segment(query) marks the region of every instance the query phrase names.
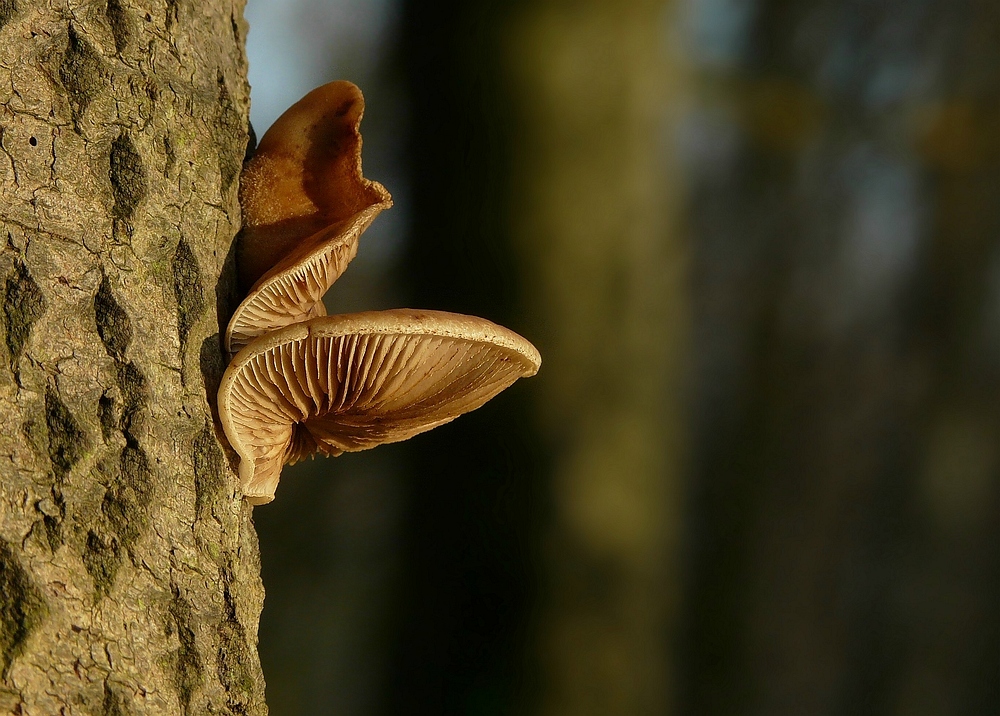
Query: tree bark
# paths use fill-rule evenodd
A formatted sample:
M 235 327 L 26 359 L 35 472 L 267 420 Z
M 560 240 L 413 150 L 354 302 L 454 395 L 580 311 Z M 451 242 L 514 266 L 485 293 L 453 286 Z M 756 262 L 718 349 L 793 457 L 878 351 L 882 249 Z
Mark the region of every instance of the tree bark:
M 266 713 L 255 635 L 263 598 L 256 535 L 211 414 L 223 365 L 218 328 L 232 302 L 231 244 L 240 224 L 236 185 L 247 140 L 246 28 L 240 0 L 203 4 L 188 0 L 71 2 L 58 0 L 0 0 L 0 333 L 0 416 L 5 426 L 0 439 L 0 714 L 111 714 Z

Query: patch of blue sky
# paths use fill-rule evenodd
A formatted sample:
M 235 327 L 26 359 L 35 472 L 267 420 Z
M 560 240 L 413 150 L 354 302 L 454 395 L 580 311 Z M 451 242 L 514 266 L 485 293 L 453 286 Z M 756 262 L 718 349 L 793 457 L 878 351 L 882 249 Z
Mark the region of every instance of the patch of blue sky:
M 685 0 L 682 10 L 690 57 L 698 65 L 720 68 L 730 68 L 738 65 L 743 60 L 748 47 L 749 33 L 757 8 L 756 0 Z

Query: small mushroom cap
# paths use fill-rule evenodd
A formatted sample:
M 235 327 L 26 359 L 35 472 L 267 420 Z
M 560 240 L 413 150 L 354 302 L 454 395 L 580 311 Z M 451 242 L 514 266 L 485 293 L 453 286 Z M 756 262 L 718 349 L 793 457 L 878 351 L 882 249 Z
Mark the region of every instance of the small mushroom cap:
M 241 459 L 239 471 L 244 494 L 253 505 L 272 501 L 282 466 L 318 452 L 335 456 L 409 438 L 477 408 L 520 378 L 536 374 L 541 356 L 529 342 L 512 331 L 480 318 L 442 312 L 402 309 L 314 318 L 257 338 L 239 352 L 227 369 L 219 390 L 220 419 L 229 440 Z
M 322 298 L 331 285 L 339 278 L 356 255 L 360 236 L 385 206 L 374 205 L 345 220 L 332 225 L 303 240 L 258 281 L 234 312 L 225 335 L 225 346 L 230 353 L 237 352 L 255 338 L 282 327 L 326 314 Z
M 236 257 L 241 288 L 251 287 L 247 297 L 234 314 L 226 337 L 227 347 L 233 353 L 252 338 L 305 317 L 322 315 L 321 297 L 356 255 L 358 237 L 379 213 L 392 204 L 390 195 L 381 184 L 363 178 L 361 163 L 362 141 L 359 128 L 365 104 L 360 90 L 350 82 L 339 81 L 318 87 L 286 111 L 268 130 L 241 174 L 240 195 L 243 223 Z M 290 301 L 299 304 L 289 312 Z

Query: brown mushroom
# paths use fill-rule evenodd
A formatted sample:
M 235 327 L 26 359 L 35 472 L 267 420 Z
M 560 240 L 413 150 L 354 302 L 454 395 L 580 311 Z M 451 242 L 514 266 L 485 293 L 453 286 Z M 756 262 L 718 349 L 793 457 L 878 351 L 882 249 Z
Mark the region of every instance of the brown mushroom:
M 241 459 L 239 471 L 243 493 L 253 505 L 272 501 L 282 466 L 318 452 L 334 456 L 408 438 L 442 424 L 480 406 L 520 378 L 537 373 L 541 357 L 528 341 L 511 331 L 483 319 L 442 312 L 402 309 L 315 318 L 268 333 L 243 348 L 227 368 L 219 390 L 219 414 L 226 434 Z
M 348 82 L 335 82 L 313 91 L 285 113 L 265 135 L 241 177 L 240 198 L 244 220 L 237 255 L 241 286 L 252 286 L 231 320 L 225 336 L 227 349 L 237 353 L 223 377 L 218 396 L 220 420 L 230 442 L 240 457 L 241 487 L 253 505 L 272 501 L 282 466 L 318 452 L 331 456 L 405 439 L 472 411 L 520 378 L 538 371 L 541 359 L 532 345 L 515 333 L 482 319 L 434 311 L 395 310 L 326 317 L 321 298 L 357 253 L 358 238 L 380 211 L 392 205 L 386 189 L 362 177 L 359 126 L 364 104 L 360 91 Z
M 315 89 L 286 111 L 267 131 L 241 175 L 240 194 L 243 224 L 236 255 L 241 288 L 251 287 L 246 298 L 235 311 L 225 337 L 227 349 L 234 353 L 255 337 L 289 324 L 324 314 L 321 297 L 356 255 L 358 238 L 376 216 L 393 203 L 383 185 L 363 178 L 361 166 L 361 137 L 359 129 L 365 102 L 357 86 L 340 80 Z

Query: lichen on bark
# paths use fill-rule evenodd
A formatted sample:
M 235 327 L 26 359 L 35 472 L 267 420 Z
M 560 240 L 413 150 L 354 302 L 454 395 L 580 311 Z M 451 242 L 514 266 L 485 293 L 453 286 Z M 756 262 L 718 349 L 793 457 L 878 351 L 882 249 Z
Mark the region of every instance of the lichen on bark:
M 0 343 L 0 418 L 9 426 L 0 440 L 0 714 L 264 714 L 263 681 L 255 645 L 262 595 L 256 534 L 213 420 L 212 403 L 222 365 L 217 328 L 232 299 L 231 245 L 240 222 L 235 180 L 246 149 L 248 96 L 241 1 L 230 0 L 208 5 L 188 0 L 141 4 L 123 0 L 72 3 L 58 0 L 0 0 Z

